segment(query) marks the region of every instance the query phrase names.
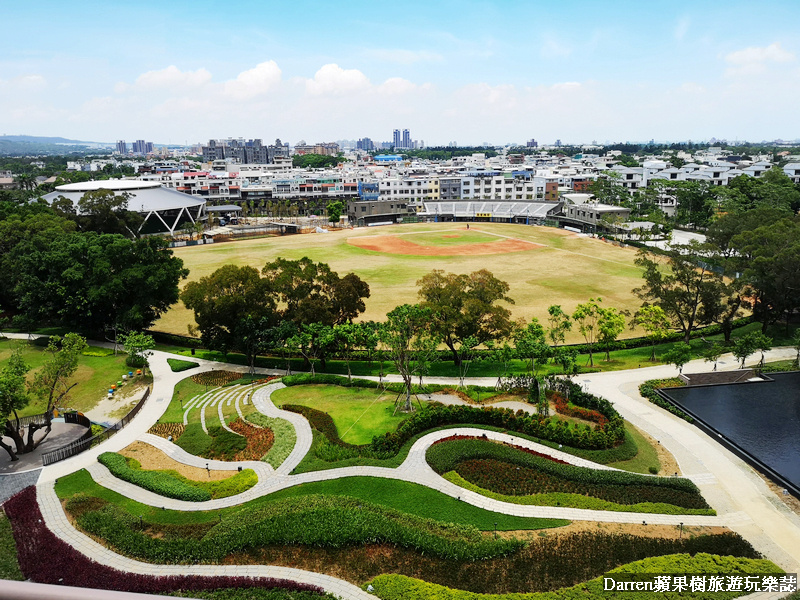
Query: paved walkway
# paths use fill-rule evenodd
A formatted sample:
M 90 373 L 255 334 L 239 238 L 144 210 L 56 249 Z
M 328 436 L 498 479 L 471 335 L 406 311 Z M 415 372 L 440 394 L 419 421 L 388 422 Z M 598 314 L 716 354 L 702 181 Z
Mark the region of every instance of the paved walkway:
M 709 502 L 719 513 L 718 517 L 660 515 L 517 505 L 495 501 L 455 486 L 434 473 L 424 460 L 425 451 L 435 440 L 455 434 L 478 435 L 522 445 L 524 441 L 509 435 L 468 428 L 455 428 L 426 435 L 415 443 L 402 465 L 395 469 L 372 467 L 354 467 L 293 475 L 289 474 L 310 448 L 312 439 L 310 426 L 300 415 L 278 410 L 269 400 L 269 395 L 282 384 L 271 384 L 254 393 L 252 400 L 257 409 L 266 414 L 290 420 L 297 430 L 297 444 L 289 458 L 273 473 L 260 464 L 259 483 L 254 488 L 230 501 L 234 505 L 252 497 L 301 483 L 353 476 L 385 477 L 419 483 L 480 507 L 512 515 L 614 522 L 639 522 L 696 525 L 727 525 L 739 532 L 769 558 L 790 572 L 800 572 L 800 519 L 783 506 L 751 468 L 692 426 L 642 399 L 636 389 L 639 381 L 677 375 L 675 368 L 662 366 L 629 371 L 583 375 L 577 380 L 592 392 L 608 398 L 626 418 L 655 437 L 676 456 L 682 470 L 698 484 Z M 157 575 L 174 574 L 232 575 L 282 577 L 314 584 L 343 598 L 356 600 L 375 598 L 355 586 L 332 577 L 283 567 L 218 565 L 208 566 L 178 566 L 152 565 L 125 558 L 105 548 L 74 529 L 67 519 L 55 495 L 52 482 L 60 476 L 85 467 L 110 486 L 120 484 L 95 461 L 100 452 L 118 451 L 137 439 L 178 448 L 162 439 L 145 433 L 167 408 L 177 382 L 186 377 L 188 373 L 173 373 L 166 363 L 167 353 L 156 352 L 150 361 L 154 377 L 153 393 L 142 410 L 128 426 L 99 446 L 72 458 L 43 469 L 38 486 L 40 504 L 48 526 L 58 535 L 97 561 L 127 571 Z M 770 360 L 795 358 L 793 349 L 778 349 L 767 354 Z M 685 367 L 686 372 L 708 370 L 708 364 L 696 360 Z M 201 366 L 191 374 L 218 368 L 220 363 L 198 360 Z M 494 385 L 496 378 L 467 378 L 469 384 Z M 720 361 L 720 368 L 737 368 L 736 361 L 729 354 Z M 176 459 L 190 461 L 198 458 L 170 450 Z M 138 499 L 144 490 L 137 488 L 124 493 Z M 427 382 L 453 384 L 453 379 L 431 378 Z M 159 496 L 155 506 L 169 506 L 170 501 Z M 226 365 L 225 369 L 246 372 L 246 368 Z M 258 369 L 261 374 L 281 374 L 273 370 Z M 197 502 L 181 510 L 199 510 Z M 239 466 L 226 463 L 230 469 Z

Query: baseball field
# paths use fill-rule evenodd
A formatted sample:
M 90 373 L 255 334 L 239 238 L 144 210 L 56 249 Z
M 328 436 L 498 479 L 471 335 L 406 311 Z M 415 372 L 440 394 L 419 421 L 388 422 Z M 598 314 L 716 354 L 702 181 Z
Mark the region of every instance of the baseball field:
M 545 324 L 548 306 L 559 303 L 568 312 L 592 297 L 602 297 L 603 305 L 634 311 L 642 304 L 631 291 L 641 284 L 641 270 L 634 265 L 635 248 L 619 248 L 607 242 L 555 228 L 495 223 L 471 223 L 468 231 L 464 222 L 397 225 L 248 240 L 211 245 L 176 248 L 174 252 L 190 270 L 189 280 L 197 280 L 225 264 L 250 265 L 259 269 L 275 258 L 299 259 L 305 256 L 328 264 L 341 275 L 352 271 L 370 284 L 371 296 L 366 302 L 365 320 L 383 320 L 386 313 L 399 304 L 418 301 L 416 282 L 432 269 L 466 273 L 485 268 L 510 285 L 509 295 L 516 301 L 510 308 L 515 318 L 537 317 Z M 154 325 L 156 330 L 186 335 L 188 324 L 195 322 L 191 313 L 179 302 Z M 569 341 L 582 341 L 581 335 L 573 331 Z

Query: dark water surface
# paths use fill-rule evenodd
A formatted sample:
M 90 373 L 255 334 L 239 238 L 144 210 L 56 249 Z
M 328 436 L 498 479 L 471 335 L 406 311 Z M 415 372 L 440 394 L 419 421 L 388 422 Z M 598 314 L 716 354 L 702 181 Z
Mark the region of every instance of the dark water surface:
M 746 453 L 765 464 L 800 490 L 800 372 L 767 374 L 773 381 L 669 389 L 663 391 L 674 401 L 708 426 L 718 432 Z

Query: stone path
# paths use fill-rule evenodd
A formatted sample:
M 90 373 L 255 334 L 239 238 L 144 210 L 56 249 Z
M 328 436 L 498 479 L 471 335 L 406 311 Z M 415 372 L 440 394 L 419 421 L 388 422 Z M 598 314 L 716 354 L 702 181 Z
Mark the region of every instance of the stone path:
M 355 467 L 294 475 L 289 475 L 311 447 L 311 428 L 302 416 L 277 409 L 269 400 L 269 395 L 282 384 L 271 384 L 254 393 L 252 400 L 257 409 L 270 416 L 284 418 L 294 424 L 297 434 L 297 443 L 289 458 L 274 472 L 265 470 L 266 464 L 260 462 L 259 483 L 250 492 L 252 497 L 301 483 L 353 476 L 384 477 L 419 483 L 483 508 L 514 515 L 614 522 L 637 522 L 696 525 L 727 525 L 735 529 L 771 559 L 792 573 L 800 571 L 800 520 L 782 505 L 748 466 L 692 426 L 642 400 L 636 391 L 637 381 L 677 374 L 673 367 L 654 367 L 634 371 L 581 375 L 581 381 L 591 392 L 608 397 L 626 418 L 658 439 L 676 456 L 683 471 L 700 486 L 704 495 L 719 512 L 717 517 L 659 515 L 515 505 L 492 500 L 460 488 L 436 475 L 424 460 L 424 452 L 434 440 L 456 434 L 488 436 L 521 445 L 523 440 L 502 434 L 469 428 L 458 428 L 432 433 L 418 440 L 401 466 L 396 469 L 373 467 Z M 39 501 L 47 524 L 55 533 L 98 562 L 126 571 L 158 575 L 173 574 L 231 575 L 281 577 L 314 584 L 342 598 L 360 600 L 375 597 L 346 582 L 329 576 L 284 567 L 216 565 L 203 566 L 187 565 L 175 566 L 153 565 L 125 558 L 105 548 L 74 529 L 67 519 L 53 490 L 53 480 L 84 467 L 105 482 L 111 474 L 97 468 L 96 456 L 105 451 L 117 451 L 137 439 L 170 446 L 168 453 L 181 462 L 198 459 L 176 452 L 174 445 L 161 438 L 153 439 L 145 433 L 166 409 L 176 383 L 185 377 L 185 373 L 172 373 L 166 363 L 167 353 L 156 352 L 151 359 L 154 382 L 151 398 L 130 425 L 99 446 L 72 458 L 43 469 L 38 483 Z M 778 349 L 767 354 L 771 360 L 794 358 L 793 349 Z M 497 378 L 467 378 L 468 384 L 493 385 Z M 707 370 L 708 365 L 698 360 L 685 367 L 686 372 Z M 192 373 L 211 370 L 220 363 L 198 360 L 201 366 Z M 721 368 L 736 368 L 736 361 L 726 355 L 720 363 Z M 125 494 L 139 499 L 143 490 L 137 488 Z M 430 378 L 429 383 L 453 383 L 445 378 Z M 236 505 L 247 498 L 247 492 L 236 497 Z M 771 598 L 766 594 L 754 594 L 747 598 Z M 263 374 L 279 374 L 273 370 L 258 369 Z M 245 373 L 245 367 L 225 366 Z M 156 507 L 168 501 L 159 496 Z M 235 469 L 239 464 L 223 463 Z

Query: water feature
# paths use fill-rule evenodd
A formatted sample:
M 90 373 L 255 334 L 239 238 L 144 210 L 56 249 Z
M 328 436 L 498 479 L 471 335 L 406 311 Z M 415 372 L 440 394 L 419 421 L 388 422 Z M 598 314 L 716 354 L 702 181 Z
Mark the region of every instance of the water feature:
M 716 435 L 722 434 L 724 442 L 734 446 L 742 454 L 757 466 L 766 466 L 767 475 L 778 476 L 779 482 L 800 495 L 800 372 L 768 373 L 769 380 L 765 381 L 666 389 L 662 391 L 673 403 L 690 414 Z

